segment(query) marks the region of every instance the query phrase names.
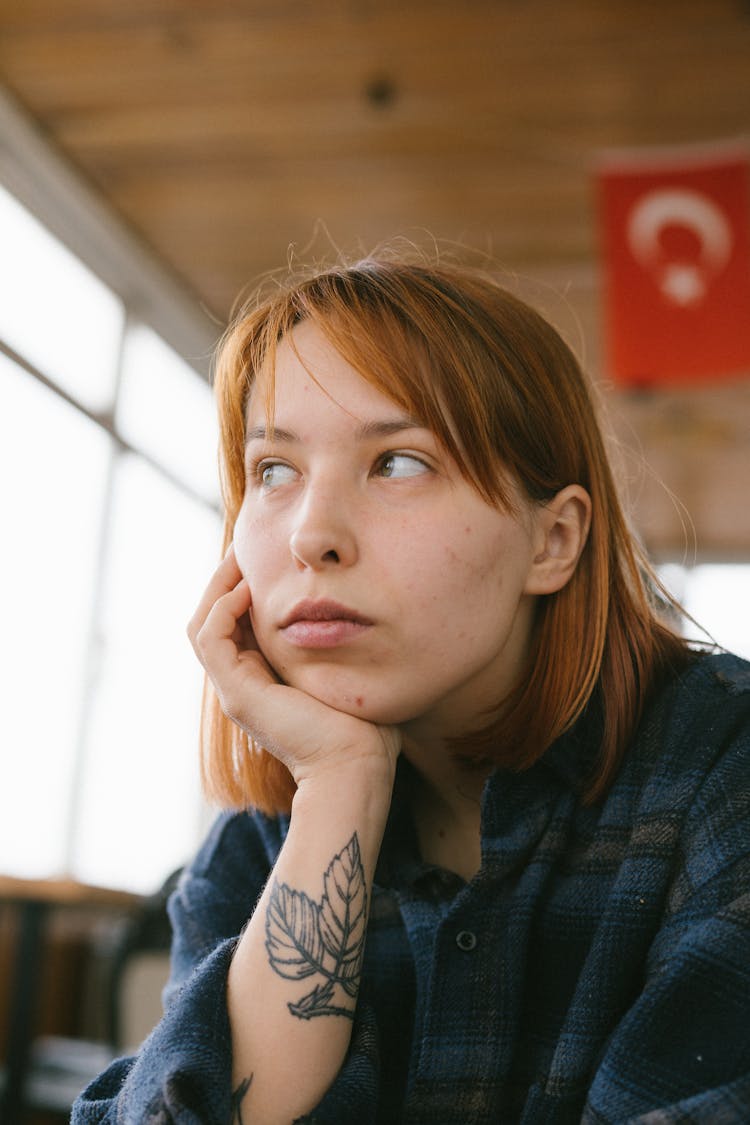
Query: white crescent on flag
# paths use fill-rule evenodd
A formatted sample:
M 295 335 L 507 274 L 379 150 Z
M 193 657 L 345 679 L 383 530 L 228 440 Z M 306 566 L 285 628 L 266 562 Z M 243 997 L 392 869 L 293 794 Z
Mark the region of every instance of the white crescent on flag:
M 632 209 L 627 226 L 627 239 L 632 252 L 642 266 L 655 274 L 660 288 L 666 297 L 680 305 L 688 305 L 703 298 L 713 277 L 721 271 L 730 259 L 732 250 L 732 233 L 730 224 L 720 208 L 706 195 L 692 189 L 656 189 L 643 196 Z M 666 260 L 659 240 L 662 229 L 671 225 L 686 227 L 696 235 L 700 248 L 698 261 Z

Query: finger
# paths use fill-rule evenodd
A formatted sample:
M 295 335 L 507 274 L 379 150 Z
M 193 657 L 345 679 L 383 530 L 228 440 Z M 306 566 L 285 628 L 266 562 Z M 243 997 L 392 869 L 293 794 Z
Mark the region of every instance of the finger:
M 250 731 L 253 724 L 253 717 L 258 701 L 269 686 L 279 684 L 271 668 L 256 646 L 251 650 L 238 648 L 236 637 L 238 617 L 245 616 L 250 602 L 250 593 L 246 582 L 242 580 L 235 589 L 224 595 L 213 605 L 196 639 L 196 652 L 213 684 L 224 712 L 246 730 Z
M 251 651 L 259 648 L 255 635 L 249 611 L 243 614 L 239 619 L 233 634 L 233 639 L 240 651 Z
M 237 584 L 214 600 L 194 638 L 194 648 L 201 661 L 210 673 L 216 668 L 220 671 L 230 663 L 236 663 L 239 655 L 239 651 L 236 639 L 239 619 L 248 611 L 251 600 L 249 586 L 243 578 Z
M 187 631 L 192 643 L 195 644 L 195 638 L 203 626 L 212 607 L 218 599 L 235 588 L 242 579 L 242 575 L 232 545 L 226 555 L 214 572 L 205 590 L 197 607 L 188 624 Z

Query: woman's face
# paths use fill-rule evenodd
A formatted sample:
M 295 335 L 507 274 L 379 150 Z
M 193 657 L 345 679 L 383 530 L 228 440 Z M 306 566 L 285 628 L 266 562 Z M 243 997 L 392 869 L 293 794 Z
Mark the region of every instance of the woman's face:
M 486 504 L 429 431 L 366 381 L 331 346 L 316 325 L 304 322 L 292 332 L 301 362 L 286 340 L 278 348 L 275 384 L 275 432 L 267 437 L 263 393 L 252 393 L 248 404 L 247 485 L 234 536 L 237 559 L 252 593 L 252 621 L 259 646 L 280 678 L 338 709 L 381 723 L 408 723 L 413 734 L 457 735 L 487 721 L 487 708 L 495 708 L 522 669 L 532 626 L 534 596 L 528 590 L 539 543 L 535 510 L 523 504 L 518 518 Z

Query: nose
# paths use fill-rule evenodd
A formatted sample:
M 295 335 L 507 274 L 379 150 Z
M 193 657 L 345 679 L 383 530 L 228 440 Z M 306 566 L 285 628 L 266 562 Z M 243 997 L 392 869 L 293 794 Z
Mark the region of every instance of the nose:
M 289 546 L 292 555 L 299 568 L 316 570 L 334 566 L 352 566 L 358 559 L 357 538 L 341 491 L 326 485 L 314 488 L 308 487 L 290 535 Z

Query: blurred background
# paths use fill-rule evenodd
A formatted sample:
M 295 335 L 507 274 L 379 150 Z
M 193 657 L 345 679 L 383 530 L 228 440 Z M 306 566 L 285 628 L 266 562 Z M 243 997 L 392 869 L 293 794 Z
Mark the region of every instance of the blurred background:
M 209 384 L 211 353 L 240 290 L 290 262 L 364 252 L 393 237 L 453 254 L 470 247 L 559 328 L 598 385 L 617 452 L 617 473 L 637 529 L 671 589 L 716 641 L 750 656 L 750 456 L 750 353 L 692 370 L 690 349 L 673 370 L 617 371 L 607 277 L 612 266 L 602 168 L 695 159 L 702 168 L 713 152 L 746 164 L 750 133 L 750 6 L 746 0 L 464 0 L 275 0 L 0 0 L 0 443 L 3 738 L 0 762 L 0 863 L 8 899 L 34 896 L 27 888 L 53 879 L 74 902 L 105 887 L 115 907 L 155 891 L 192 853 L 213 814 L 201 802 L 197 771 L 197 727 L 201 679 L 184 628 L 219 553 L 220 509 L 215 462 L 216 428 Z M 734 324 L 750 323 L 742 280 L 728 298 Z M 0 957 L 7 987 L 14 972 L 12 931 Z M 693 313 L 700 302 L 688 291 L 678 312 Z

